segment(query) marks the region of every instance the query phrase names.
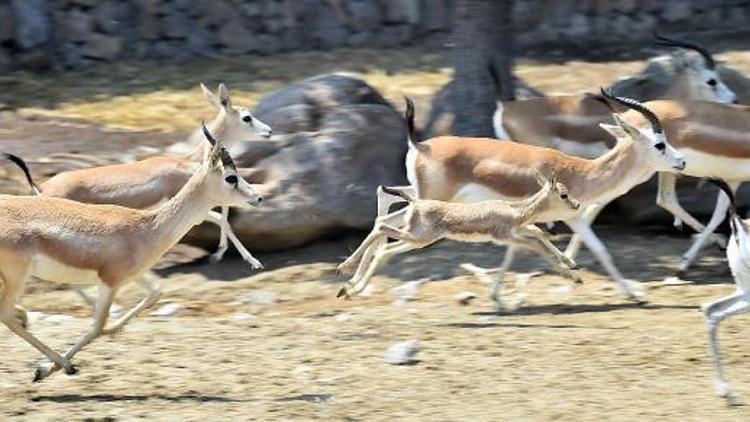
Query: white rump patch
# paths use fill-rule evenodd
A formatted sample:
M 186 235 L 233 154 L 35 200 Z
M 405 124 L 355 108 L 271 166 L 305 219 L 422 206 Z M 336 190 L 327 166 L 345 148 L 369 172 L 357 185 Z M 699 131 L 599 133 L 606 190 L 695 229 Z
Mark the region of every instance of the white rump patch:
M 405 164 L 407 176 L 408 183 L 414 188 L 416 192 L 416 196 L 419 197 L 419 189 L 417 181 L 416 170 L 416 161 L 419 151 L 414 147 L 413 147 L 410 142 L 408 151 L 406 155 Z

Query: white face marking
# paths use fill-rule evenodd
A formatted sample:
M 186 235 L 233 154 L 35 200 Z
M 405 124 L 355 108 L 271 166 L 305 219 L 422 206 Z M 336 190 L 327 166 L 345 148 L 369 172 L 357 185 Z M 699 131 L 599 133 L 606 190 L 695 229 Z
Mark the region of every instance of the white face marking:
M 704 68 L 694 73 L 694 80 L 690 82 L 693 84 L 693 90 L 696 95 L 692 99 L 718 102 L 723 103 L 732 103 L 736 101 L 736 94 L 726 86 L 726 85 L 720 78 L 717 72 L 714 70 Z
M 266 124 L 254 117 L 250 111 L 246 109 L 242 109 L 239 113 L 240 120 L 242 121 L 242 124 L 249 126 L 253 131 L 256 134 L 267 139 L 271 137 L 272 133 L 272 129 Z

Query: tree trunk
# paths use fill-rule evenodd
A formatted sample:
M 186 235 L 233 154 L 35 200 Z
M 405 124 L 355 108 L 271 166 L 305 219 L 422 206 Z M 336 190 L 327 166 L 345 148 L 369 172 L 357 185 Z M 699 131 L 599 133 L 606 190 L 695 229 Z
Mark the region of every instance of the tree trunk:
M 454 28 L 454 87 L 453 98 L 455 114 L 452 131 L 455 135 L 493 137 L 492 117 L 498 99 L 512 99 L 514 91 L 512 80 L 512 57 L 511 0 L 459 0 L 456 9 L 456 18 Z M 499 87 L 493 81 L 491 74 L 493 67 L 497 72 Z

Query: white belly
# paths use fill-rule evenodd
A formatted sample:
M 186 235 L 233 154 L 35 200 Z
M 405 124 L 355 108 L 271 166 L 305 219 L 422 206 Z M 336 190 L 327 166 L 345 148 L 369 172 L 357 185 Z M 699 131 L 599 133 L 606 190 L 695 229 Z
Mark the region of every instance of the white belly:
M 750 159 L 733 158 L 717 156 L 688 148 L 680 148 L 679 151 L 685 155 L 686 167 L 682 173 L 686 175 L 698 177 L 718 177 L 723 179 L 740 181 L 745 180 L 750 180 Z
M 457 241 L 461 242 L 472 243 L 484 243 L 488 242 L 495 243 L 499 243 L 496 239 L 491 236 L 482 234 L 449 234 L 446 238 Z
M 43 280 L 54 282 L 78 284 L 94 284 L 100 281 L 98 274 L 95 270 L 74 268 L 45 255 L 38 255 L 35 259 L 33 264 L 32 275 Z
M 587 158 L 597 158 L 609 151 L 609 148 L 605 142 L 589 143 L 581 143 L 574 140 L 570 140 L 561 138 L 554 137 L 551 142 L 550 147 L 569 155 Z

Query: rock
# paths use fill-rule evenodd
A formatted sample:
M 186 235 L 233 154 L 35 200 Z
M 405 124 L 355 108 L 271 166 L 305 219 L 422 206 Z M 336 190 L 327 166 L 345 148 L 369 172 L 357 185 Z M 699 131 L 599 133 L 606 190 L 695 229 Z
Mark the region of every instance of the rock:
M 94 9 L 93 14 L 96 24 L 96 28 L 100 31 L 107 34 L 121 33 L 123 29 L 128 27 L 131 22 L 131 14 L 132 8 L 126 2 L 117 2 L 108 1 L 102 2 Z
M 159 0 L 135 0 L 136 10 L 136 32 L 139 38 L 147 40 L 152 40 L 158 38 L 159 32 L 159 20 L 157 15 L 159 10 Z
M 50 15 L 47 9 L 47 4 L 45 0 L 12 0 L 11 4 L 15 18 L 15 34 L 16 42 L 21 49 L 29 49 L 40 46 L 48 42 L 51 37 Z
M 223 0 L 199 0 L 195 6 L 195 7 L 199 12 L 199 20 L 206 26 L 218 26 L 220 27 L 231 21 L 236 23 L 238 21 L 231 19 L 236 16 L 236 12 L 232 6 Z
M 121 39 L 115 37 L 97 33 L 93 33 L 86 41 L 81 48 L 81 52 L 82 56 L 92 58 L 104 60 L 113 60 L 119 55 L 122 49 Z
M 317 239 L 351 230 L 370 230 L 376 213 L 376 189 L 379 184 L 394 185 L 405 183 L 404 158 L 406 150 L 405 125 L 400 115 L 373 89 L 361 80 L 343 75 L 334 74 L 320 76 L 292 84 L 263 98 L 255 109 L 255 116 L 274 127 L 274 136 L 269 142 L 243 142 L 234 158 L 238 166 L 251 169 L 259 176 L 253 182 L 264 183 L 257 188 L 264 197 L 263 206 L 233 211 L 230 220 L 236 234 L 256 250 L 280 250 L 304 244 Z M 204 225 L 191 233 L 187 240 L 202 245 L 215 245 L 216 232 L 209 225 Z M 301 120 L 290 124 L 284 120 L 299 113 Z
M 417 340 L 412 339 L 391 345 L 387 350 L 384 356 L 385 362 L 392 365 L 405 365 L 417 363 L 416 356 L 419 349 L 419 344 Z
M 189 19 L 186 15 L 179 13 L 172 13 L 164 18 L 162 21 L 162 31 L 167 38 L 176 39 L 182 39 L 187 38 L 189 32 L 193 30 L 191 21 Z
M 430 3 L 430 7 L 426 7 L 422 9 L 424 15 L 420 17 L 421 26 L 426 31 L 436 31 L 449 30 L 451 23 L 451 16 L 453 11 L 446 0 L 432 0 Z
M 672 23 L 689 19 L 691 14 L 691 2 L 686 2 L 682 0 L 668 0 L 663 2 L 662 18 L 667 22 Z
M 0 71 L 9 71 L 12 65 L 12 60 L 10 55 L 6 53 L 4 49 L 0 47 Z
M 349 23 L 352 28 L 357 31 L 368 31 L 376 28 L 381 22 L 382 18 L 380 9 L 376 3 L 370 0 L 351 0 L 349 3 Z
M 0 5 L 0 44 L 13 39 L 15 32 L 15 27 L 14 22 L 13 13 L 10 7 L 6 5 Z
M 217 35 L 217 41 L 222 47 L 222 51 L 229 54 L 244 54 L 253 51 L 255 48 L 253 34 L 237 21 L 233 21 L 228 24 L 221 26 Z
M 81 42 L 86 41 L 92 33 L 94 25 L 94 19 L 90 14 L 74 9 L 62 16 L 60 20 L 62 36 L 65 40 Z
M 477 297 L 476 294 L 470 291 L 463 291 L 456 295 L 456 299 L 459 304 L 465 306 L 470 304 L 472 300 L 473 300 Z
M 180 312 L 185 307 L 179 303 L 168 303 L 155 310 L 149 313 L 150 316 L 155 316 L 166 317 L 173 316 Z
M 405 24 L 395 25 L 386 27 L 377 33 L 374 44 L 378 47 L 392 47 L 410 42 L 412 38 L 412 26 Z
M 371 44 L 375 36 L 373 32 L 368 31 L 364 32 L 357 33 L 350 35 L 347 42 L 348 46 L 353 47 L 361 47 L 366 45 Z
M 266 34 L 260 34 L 255 36 L 255 40 L 254 44 L 257 52 L 263 55 L 268 55 L 277 53 L 282 50 L 282 43 L 278 37 L 272 35 Z
M 231 315 L 230 318 L 235 321 L 244 321 L 252 319 L 256 318 L 255 317 L 254 315 L 244 312 L 238 312 Z
M 346 44 L 348 38 L 349 32 L 344 26 L 335 10 L 327 6 L 319 6 L 315 13 L 308 29 L 315 47 L 322 49 L 330 49 L 342 46 Z
M 251 304 L 262 305 L 266 305 L 273 304 L 279 302 L 279 297 L 276 293 L 265 291 L 252 291 L 242 296 L 240 300 L 244 303 Z
M 385 8 L 385 15 L 384 20 L 388 23 L 406 23 L 415 24 L 419 22 L 419 0 L 383 0 Z
M 398 306 L 402 306 L 407 302 L 414 299 L 417 295 L 422 286 L 428 279 L 420 279 L 402 283 L 392 288 L 390 292 L 395 298 L 394 304 Z

